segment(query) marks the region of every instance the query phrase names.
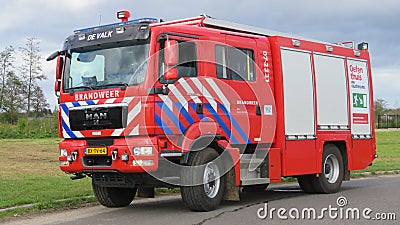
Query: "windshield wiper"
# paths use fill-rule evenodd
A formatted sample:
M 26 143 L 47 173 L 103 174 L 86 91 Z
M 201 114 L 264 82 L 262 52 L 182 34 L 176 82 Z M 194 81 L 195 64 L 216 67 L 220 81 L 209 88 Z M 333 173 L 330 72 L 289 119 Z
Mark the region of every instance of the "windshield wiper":
M 66 89 L 68 90 L 73 90 L 80 89 L 93 90 L 93 87 L 91 86 L 79 86 L 70 88 Z
M 73 94 L 74 92 L 80 89 L 89 90 L 93 90 L 93 87 L 91 86 L 76 86 L 78 87 L 74 87 L 66 89 L 66 91 L 68 91 Z
M 125 90 L 129 85 L 128 84 L 124 82 L 119 82 L 121 83 L 113 83 L 100 85 L 94 86 L 97 88 L 101 87 L 105 87 L 116 86 L 121 88 L 121 90 Z

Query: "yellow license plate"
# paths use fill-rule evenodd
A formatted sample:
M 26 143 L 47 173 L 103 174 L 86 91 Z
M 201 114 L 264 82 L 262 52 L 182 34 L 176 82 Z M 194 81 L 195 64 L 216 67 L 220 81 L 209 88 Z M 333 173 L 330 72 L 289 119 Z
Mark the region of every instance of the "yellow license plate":
M 85 150 L 85 154 L 88 155 L 107 155 L 107 148 L 105 147 L 93 147 L 89 148 L 86 148 Z

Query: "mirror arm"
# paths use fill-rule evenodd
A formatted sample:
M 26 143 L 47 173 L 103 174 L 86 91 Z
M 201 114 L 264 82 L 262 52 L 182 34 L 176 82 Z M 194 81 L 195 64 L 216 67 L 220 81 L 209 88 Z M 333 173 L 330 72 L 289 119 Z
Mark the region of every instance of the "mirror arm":
M 65 51 L 57 51 L 51 54 L 51 55 L 47 57 L 46 61 L 50 61 L 53 60 L 58 56 L 63 55 Z

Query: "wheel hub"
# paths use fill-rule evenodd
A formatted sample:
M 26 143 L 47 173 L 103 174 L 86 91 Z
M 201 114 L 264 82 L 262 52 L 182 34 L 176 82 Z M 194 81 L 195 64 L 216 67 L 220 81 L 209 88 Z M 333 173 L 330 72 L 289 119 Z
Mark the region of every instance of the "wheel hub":
M 220 176 L 218 167 L 215 163 L 211 162 L 207 164 L 204 171 L 203 182 L 204 189 L 205 193 L 209 198 L 213 198 L 218 194 L 220 185 Z
M 327 164 L 325 166 L 325 174 L 329 174 L 331 170 L 330 166 L 331 165 Z
M 334 183 L 338 180 L 339 176 L 340 168 L 338 158 L 333 154 L 331 154 L 327 156 L 324 163 L 324 173 L 325 177 L 329 183 L 333 184 Z

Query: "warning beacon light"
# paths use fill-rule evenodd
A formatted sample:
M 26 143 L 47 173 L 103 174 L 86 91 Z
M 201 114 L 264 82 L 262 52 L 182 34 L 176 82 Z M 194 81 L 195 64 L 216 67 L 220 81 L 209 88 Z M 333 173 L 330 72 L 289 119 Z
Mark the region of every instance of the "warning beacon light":
M 121 20 L 121 22 L 127 22 L 130 16 L 130 12 L 125 10 L 123 11 L 121 11 L 117 12 L 117 18 Z

